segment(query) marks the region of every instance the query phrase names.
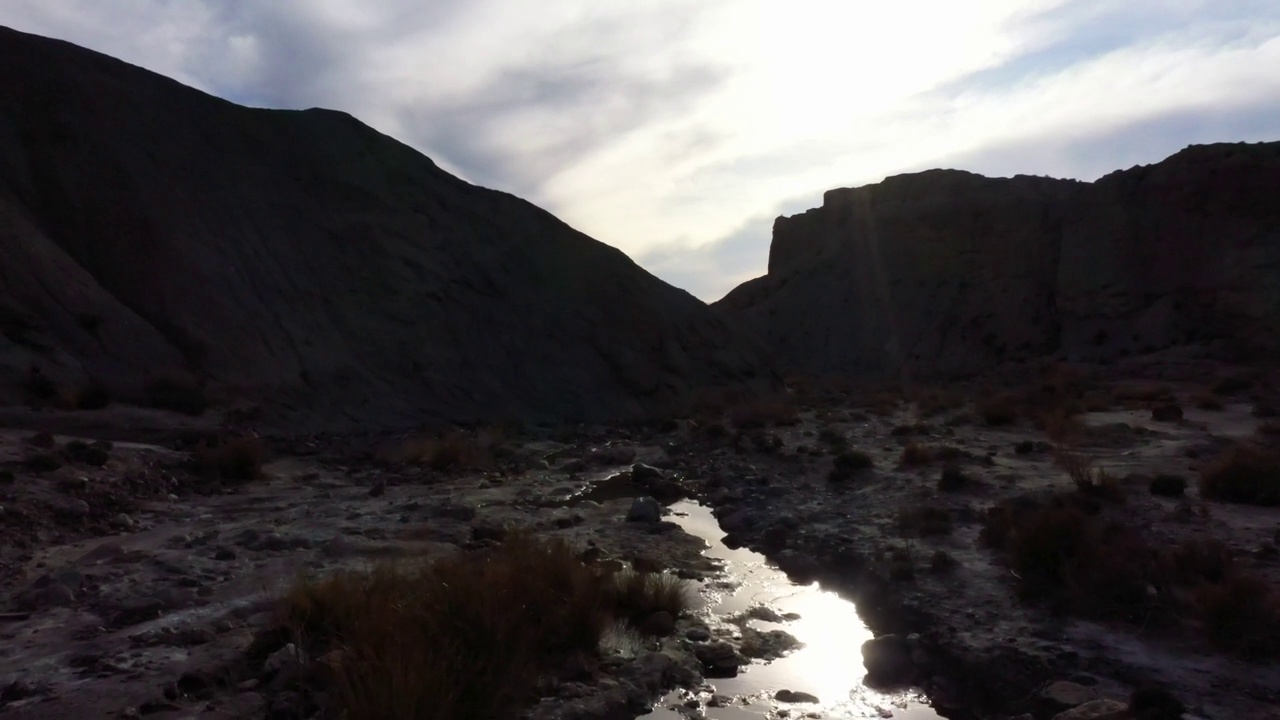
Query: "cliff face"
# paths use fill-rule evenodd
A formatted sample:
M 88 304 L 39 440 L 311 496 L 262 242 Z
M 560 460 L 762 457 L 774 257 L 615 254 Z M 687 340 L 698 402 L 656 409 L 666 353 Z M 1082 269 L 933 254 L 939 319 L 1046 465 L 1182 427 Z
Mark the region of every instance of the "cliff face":
M 1117 172 L 1092 183 L 1022 176 L 998 180 L 958 171 L 938 170 L 889 178 L 879 184 L 827 192 L 821 208 L 776 220 L 767 276 L 743 284 L 716 304 L 760 333 L 791 370 L 814 373 L 900 370 L 947 375 L 977 372 L 998 362 L 1061 353 L 1083 359 L 1104 360 L 1185 343 L 1205 343 L 1233 353 L 1275 353 L 1280 344 L 1280 205 L 1273 200 L 1280 183 L 1280 143 L 1191 147 L 1158 164 Z
M 0 400 L 14 400 L 23 376 L 33 364 L 61 381 L 94 375 L 125 395 L 165 371 L 189 366 L 214 384 L 266 403 L 277 420 L 309 428 L 448 420 L 632 417 L 659 410 L 697 386 L 717 384 L 760 390 L 778 387 L 761 346 L 693 297 L 650 276 L 619 251 L 592 240 L 522 199 L 464 183 L 413 150 L 339 112 L 252 110 L 209 96 L 147 71 L 71 45 L 0 28 L 0 265 Z

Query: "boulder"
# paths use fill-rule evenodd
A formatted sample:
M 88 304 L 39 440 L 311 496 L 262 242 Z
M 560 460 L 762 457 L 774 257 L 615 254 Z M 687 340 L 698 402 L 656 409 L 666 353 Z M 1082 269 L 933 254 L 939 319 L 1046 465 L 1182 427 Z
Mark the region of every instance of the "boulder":
M 863 661 L 866 669 L 868 682 L 876 685 L 887 686 L 896 686 L 908 684 L 914 679 L 915 667 L 911 657 L 911 649 L 905 638 L 890 633 L 864 642 L 862 646 Z
M 626 516 L 627 522 L 635 522 L 656 523 L 660 521 L 662 516 L 662 507 L 657 500 L 651 497 L 646 496 L 635 498 Z

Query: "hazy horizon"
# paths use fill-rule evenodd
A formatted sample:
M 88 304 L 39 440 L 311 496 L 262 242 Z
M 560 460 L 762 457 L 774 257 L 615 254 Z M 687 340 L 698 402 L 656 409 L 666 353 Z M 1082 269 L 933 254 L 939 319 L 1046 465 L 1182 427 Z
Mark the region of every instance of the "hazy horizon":
M 655 0 L 618 7 L 577 0 L 550 0 L 535 7 L 510 0 L 455 2 L 290 0 L 268 3 L 146 0 L 11 0 L 0 7 L 0 25 L 71 41 L 246 105 L 287 108 L 324 107 L 341 110 L 414 147 L 467 181 L 517 194 L 551 211 L 578 229 L 627 253 L 652 273 L 711 302 L 740 282 L 764 273 L 773 218 L 820 205 L 823 192 L 937 166 L 1001 176 L 1025 174 L 1092 180 L 1114 170 L 1158 161 L 1192 143 L 1280 140 L 1280 10 L 1271 0 L 1153 0 L 1120 4 L 1103 0 L 990 0 L 979 5 L 932 0 L 874 3 L 854 1 Z

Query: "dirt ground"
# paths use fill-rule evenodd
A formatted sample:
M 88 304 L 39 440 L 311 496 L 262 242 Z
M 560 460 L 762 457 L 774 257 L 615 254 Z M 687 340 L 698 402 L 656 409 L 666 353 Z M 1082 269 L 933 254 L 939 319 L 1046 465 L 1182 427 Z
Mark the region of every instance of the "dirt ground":
M 1275 375 L 1256 375 L 1248 387 L 1220 394 L 1220 408 L 1203 409 L 1207 370 L 1167 363 L 1163 378 L 1145 366 L 1121 369 L 1164 387 L 1118 400 L 1137 380 L 1097 376 L 1089 387 L 1110 392 L 1108 408 L 1080 414 L 1070 433 L 1052 441 L 1029 415 L 993 428 L 979 416 L 987 391 L 978 385 L 952 389 L 950 402 L 912 402 L 859 389 L 798 389 L 786 413 L 750 419 L 725 407 L 647 428 L 580 428 L 512 433 L 504 443 L 503 460 L 482 471 L 443 471 L 373 462 L 368 439 L 276 441 L 265 479 L 245 484 L 220 484 L 192 471 L 186 441 L 163 436 L 164 419 L 152 417 L 136 443 L 124 442 L 130 429 L 102 419 L 11 417 L 0 443 L 0 716 L 20 718 L 112 717 L 247 718 L 284 716 L 270 688 L 250 675 L 229 687 L 206 678 L 238 663 L 271 614 L 276 596 L 296 576 L 482 546 L 509 524 L 570 538 L 599 560 L 670 569 L 692 579 L 715 578 L 718 566 L 701 555 L 703 544 L 671 523 L 626 520 L 635 495 L 690 494 L 714 509 L 730 544 L 762 551 L 800 582 L 815 578 L 854 597 L 873 631 L 923 637 L 912 679 L 948 717 L 1052 717 L 1068 706 L 1046 702 L 1040 690 L 1051 681 L 1070 681 L 1093 697 L 1125 701 L 1136 686 L 1157 683 L 1202 718 L 1275 718 L 1280 704 L 1280 666 L 1223 652 L 1189 624 L 1086 619 L 1018 599 L 1009 566 L 979 538 L 987 509 L 1007 499 L 1074 487 L 1053 451 L 1068 446 L 1122 484 L 1125 501 L 1106 510 L 1159 547 L 1209 537 L 1227 545 L 1235 563 L 1280 588 L 1276 508 L 1203 501 L 1195 488 L 1199 468 L 1235 440 L 1257 437 L 1257 408 L 1274 400 Z M 709 641 L 700 618 L 688 617 L 671 636 L 605 661 L 588 682 L 566 684 L 531 712 L 531 717 L 635 717 L 637 696 L 653 701 L 671 685 L 698 686 L 703 682 L 695 651 Z M 829 478 L 841 448 L 865 451 L 874 465 L 835 483 Z M 902 518 L 921 507 L 946 509 L 946 532 L 921 533 Z M 620 483 L 614 475 L 637 461 L 660 469 L 662 487 Z M 1163 473 L 1188 479 L 1184 498 L 1152 495 L 1148 480 Z M 947 455 L 946 459 L 903 465 L 903 450 L 912 443 Z M 1154 421 L 1152 407 L 1172 402 L 1183 409 L 1182 419 Z M 962 486 L 939 490 L 939 477 L 948 465 L 964 474 Z

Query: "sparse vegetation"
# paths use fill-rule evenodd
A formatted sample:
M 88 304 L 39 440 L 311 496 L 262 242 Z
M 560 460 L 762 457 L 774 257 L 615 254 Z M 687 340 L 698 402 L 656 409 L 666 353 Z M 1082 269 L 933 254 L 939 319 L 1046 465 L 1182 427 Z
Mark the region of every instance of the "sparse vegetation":
M 196 471 L 205 476 L 221 480 L 242 482 L 256 480 L 262 478 L 262 467 L 266 457 L 265 445 L 258 438 L 250 436 L 232 436 L 199 441 L 195 449 L 192 458 Z
M 931 557 L 930 568 L 931 572 L 938 574 L 944 574 L 952 571 L 959 566 L 959 562 L 949 553 L 944 550 L 936 550 Z
M 542 677 L 555 677 L 570 661 L 596 653 L 601 637 L 615 621 L 628 621 L 644 613 L 661 610 L 678 617 L 689 601 L 679 580 L 638 574 L 613 575 L 582 563 L 573 548 L 563 541 L 538 541 L 519 532 L 480 556 L 457 554 L 415 567 L 380 566 L 369 572 L 342 572 L 315 583 L 301 578 L 283 602 L 283 623 L 290 639 L 323 662 L 324 674 L 310 681 L 323 684 L 337 706 L 335 716 L 359 720 L 513 717 L 521 707 L 535 699 L 534 691 Z
M 1280 452 L 1253 443 L 1238 443 L 1230 447 L 1217 458 L 1202 469 L 1199 483 L 1201 496 L 1205 498 L 1243 504 L 1270 506 L 1280 505 Z
M 1059 451 L 1055 457 L 1055 462 L 1069 475 L 1079 492 L 1083 495 L 1100 498 L 1116 503 L 1125 503 L 1126 496 L 1119 479 L 1102 469 L 1094 467 L 1092 459 L 1081 453 L 1069 451 Z
M 970 479 L 966 473 L 955 463 L 948 463 L 943 469 L 938 484 L 939 491 L 948 492 L 957 491 L 969 485 Z
M 1019 412 L 1016 400 L 1011 394 L 1003 393 L 978 401 L 976 408 L 979 415 L 985 424 L 994 427 L 1008 426 L 1016 423 L 1019 418 Z
M 1228 652 L 1255 659 L 1273 658 L 1280 654 L 1280 596 L 1274 588 L 1258 576 L 1231 569 L 1220 583 L 1203 585 L 1196 590 L 1194 600 L 1205 633 L 1214 644 Z
M 486 467 L 493 462 L 495 449 L 503 442 L 504 434 L 500 428 L 481 428 L 473 436 L 456 429 L 440 435 L 424 434 L 408 439 L 397 445 L 379 453 L 379 458 L 390 463 L 423 465 L 435 470 L 460 470 Z
M 933 450 L 926 446 L 915 443 L 911 443 L 903 448 L 900 459 L 901 464 L 907 466 L 914 466 L 925 465 L 933 462 L 935 458 L 935 454 Z

